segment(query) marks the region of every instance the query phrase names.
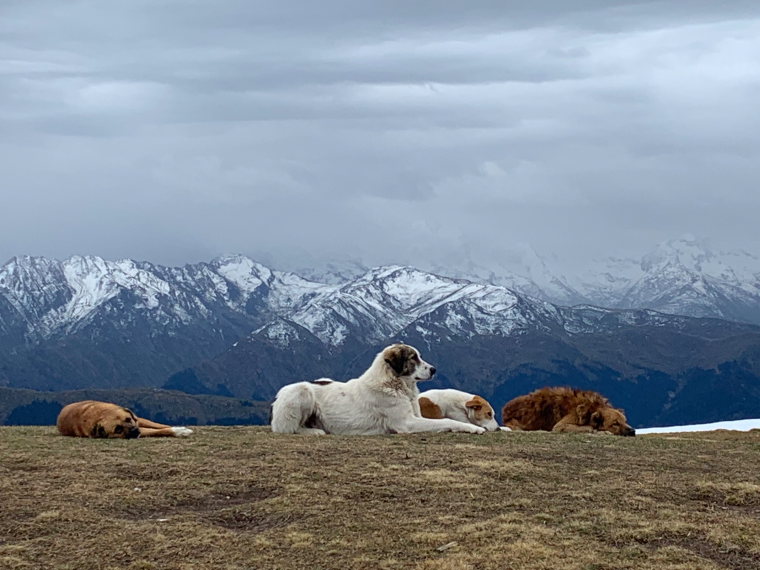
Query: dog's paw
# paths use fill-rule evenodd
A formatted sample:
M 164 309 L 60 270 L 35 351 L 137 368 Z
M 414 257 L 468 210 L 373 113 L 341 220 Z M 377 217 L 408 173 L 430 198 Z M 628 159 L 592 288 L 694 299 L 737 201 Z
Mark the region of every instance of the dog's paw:
M 192 430 L 185 427 L 172 427 L 171 429 L 176 437 L 186 437 L 192 434 L 193 432 Z
M 500 426 L 500 431 L 511 432 L 512 430 L 511 428 L 504 426 Z
M 608 436 L 614 435 L 610 432 L 601 430 L 593 429 L 590 433 L 594 434 L 595 435 L 606 435 L 604 436 L 610 435 Z
M 302 427 L 297 431 L 292 433 L 307 435 L 314 435 L 318 436 L 322 435 L 326 435 L 326 431 L 318 428 L 308 428 Z
M 482 434 L 486 433 L 486 429 L 479 426 L 472 425 L 468 431 L 471 433 L 478 434 Z

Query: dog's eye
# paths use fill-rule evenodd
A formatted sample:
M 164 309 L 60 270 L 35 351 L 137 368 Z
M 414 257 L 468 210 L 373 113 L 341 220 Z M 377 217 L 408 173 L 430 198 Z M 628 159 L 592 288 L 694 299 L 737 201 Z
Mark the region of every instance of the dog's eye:
M 114 429 L 114 433 L 122 433 L 123 429 L 124 428 L 120 425 L 116 425 Z
M 492 417 L 493 415 L 493 413 L 491 412 L 489 412 L 487 413 L 488 417 Z

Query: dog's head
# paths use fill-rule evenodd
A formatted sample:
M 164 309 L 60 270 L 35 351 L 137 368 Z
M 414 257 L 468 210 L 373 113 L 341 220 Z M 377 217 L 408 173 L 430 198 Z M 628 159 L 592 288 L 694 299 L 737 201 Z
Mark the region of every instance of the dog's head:
M 489 431 L 499 431 L 499 426 L 494 416 L 494 411 L 491 405 L 482 397 L 475 395 L 465 403 L 466 413 L 470 423 L 477 425 L 484 428 Z
M 434 366 L 422 360 L 418 351 L 414 347 L 403 344 L 395 344 L 385 348 L 382 352 L 382 357 L 395 376 L 402 378 L 406 378 L 416 381 L 420 381 L 429 380 L 434 374 L 436 370 Z
M 635 436 L 635 429 L 630 426 L 622 410 L 616 409 L 610 406 L 605 406 L 593 412 L 588 412 L 586 415 L 588 422 L 595 430 L 600 431 L 608 432 L 614 435 L 627 436 Z
M 103 409 L 99 419 L 92 429 L 91 437 L 102 438 L 117 438 L 130 439 L 139 437 L 140 433 L 137 416 L 130 410 L 119 406 L 109 407 Z

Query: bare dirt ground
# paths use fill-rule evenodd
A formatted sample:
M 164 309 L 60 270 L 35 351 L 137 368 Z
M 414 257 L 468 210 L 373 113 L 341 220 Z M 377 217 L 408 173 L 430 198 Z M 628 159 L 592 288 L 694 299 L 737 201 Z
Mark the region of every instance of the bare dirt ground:
M 262 427 L 200 427 L 189 439 L 93 440 L 60 437 L 52 427 L 0 427 L 0 569 L 118 569 L 122 570 L 287 569 L 573 569 L 760 569 L 760 433 L 716 432 L 630 438 L 542 433 L 448 434 L 375 437 L 315 437 L 274 435 Z

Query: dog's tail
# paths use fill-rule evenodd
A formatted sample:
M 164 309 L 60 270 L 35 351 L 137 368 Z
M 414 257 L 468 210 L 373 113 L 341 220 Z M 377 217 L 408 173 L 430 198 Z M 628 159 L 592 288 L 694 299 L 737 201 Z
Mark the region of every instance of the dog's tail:
M 274 433 L 292 434 L 299 433 L 309 419 L 316 414 L 316 401 L 310 383 L 302 382 L 283 387 L 278 393 L 271 407 L 271 428 Z

